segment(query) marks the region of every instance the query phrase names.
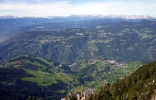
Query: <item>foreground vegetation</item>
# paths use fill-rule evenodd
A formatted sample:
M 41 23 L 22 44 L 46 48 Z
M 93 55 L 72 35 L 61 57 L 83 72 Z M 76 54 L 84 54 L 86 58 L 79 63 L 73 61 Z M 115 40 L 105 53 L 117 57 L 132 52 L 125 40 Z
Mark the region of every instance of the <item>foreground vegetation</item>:
M 154 62 L 147 65 L 145 65 L 139 68 L 139 69 L 129 76 L 125 76 L 125 78 L 121 80 L 116 80 L 118 81 L 111 86 L 110 84 L 106 84 L 102 87 L 94 94 L 90 95 L 88 99 L 86 100 L 149 100 L 156 97 L 156 91 L 155 93 L 156 85 L 156 62 Z

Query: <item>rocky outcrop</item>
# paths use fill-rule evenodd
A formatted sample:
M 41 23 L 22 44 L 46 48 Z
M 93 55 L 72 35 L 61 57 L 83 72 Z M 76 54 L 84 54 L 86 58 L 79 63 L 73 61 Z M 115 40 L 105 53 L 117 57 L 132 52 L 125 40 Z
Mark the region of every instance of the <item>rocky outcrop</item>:
M 152 95 L 151 100 L 156 100 L 156 89 L 154 89 L 154 95 Z
M 82 92 L 73 92 L 69 93 L 66 97 L 61 99 L 62 100 L 84 100 L 90 95 L 88 94 L 93 94 L 94 92 L 95 91 L 90 88 L 86 88 L 86 90 Z

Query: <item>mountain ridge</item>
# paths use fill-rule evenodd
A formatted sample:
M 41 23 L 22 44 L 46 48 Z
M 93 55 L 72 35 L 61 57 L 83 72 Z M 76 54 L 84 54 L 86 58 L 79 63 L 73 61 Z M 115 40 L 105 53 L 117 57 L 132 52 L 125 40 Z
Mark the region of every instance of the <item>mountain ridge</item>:
M 56 29 L 58 26 L 57 27 L 52 24 L 45 25 L 46 27 L 41 28 L 37 28 L 42 26 L 43 25 L 39 26 L 30 27 L 30 30 L 17 35 L 13 37 L 9 40 L 2 44 L 0 48 L 1 52 L 0 57 L 4 59 L 5 57 L 9 57 L 9 52 L 11 57 L 12 56 L 18 54 L 16 53 L 25 54 L 30 54 L 34 56 L 40 56 L 44 58 L 71 64 L 78 60 L 92 57 L 96 58 L 100 58 L 109 59 L 120 61 L 136 61 L 147 60 L 145 61 L 151 60 L 152 62 L 156 56 L 154 53 L 155 49 L 155 40 L 155 36 L 154 31 L 156 31 L 155 27 L 156 23 L 156 21 L 152 21 L 146 20 L 138 22 L 125 22 L 127 21 L 119 22 L 110 22 L 106 23 L 99 21 L 95 22 L 95 26 L 89 25 L 89 24 L 93 22 L 88 22 L 88 24 L 87 28 L 83 28 L 82 24 L 86 24 L 84 23 L 78 23 L 77 27 L 80 26 L 81 28 L 67 28 L 66 24 L 62 24 L 62 29 Z M 10 47 L 10 51 L 6 48 Z M 29 28 L 26 27 L 27 31 Z M 20 43 L 25 43 L 24 45 Z M 71 26 L 73 25 L 72 23 Z

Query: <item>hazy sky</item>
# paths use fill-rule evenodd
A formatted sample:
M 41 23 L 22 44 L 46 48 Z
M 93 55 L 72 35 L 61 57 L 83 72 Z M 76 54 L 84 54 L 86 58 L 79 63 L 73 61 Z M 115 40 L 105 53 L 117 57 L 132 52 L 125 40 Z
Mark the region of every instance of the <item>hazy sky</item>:
M 102 14 L 104 15 L 113 14 L 122 15 L 120 14 L 135 15 L 156 15 L 156 0 L 0 0 L 0 15 L 5 15 L 24 16 L 67 16 L 72 15 L 93 14 Z

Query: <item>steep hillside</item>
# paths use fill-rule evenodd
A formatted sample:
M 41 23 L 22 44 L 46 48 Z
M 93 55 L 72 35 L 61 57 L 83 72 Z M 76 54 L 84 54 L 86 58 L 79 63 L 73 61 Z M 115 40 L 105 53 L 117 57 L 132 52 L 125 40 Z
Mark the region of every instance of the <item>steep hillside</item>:
M 69 89 L 70 89 L 70 85 L 75 84 L 72 82 L 74 78 L 74 72 L 71 71 L 69 67 L 69 66 L 56 62 L 50 62 L 44 59 L 38 57 L 34 57 L 26 55 L 20 55 L 5 62 L 1 65 L 0 70 L 0 95 L 1 93 L 0 99 L 3 100 L 10 100 L 8 99 L 15 100 L 21 100 L 21 99 L 25 100 L 29 97 L 27 96 L 40 97 L 41 97 L 47 100 L 49 100 L 53 99 L 58 100 L 63 96 L 64 96 Z
M 155 49 L 156 47 L 155 37 L 156 37 L 155 33 L 156 29 L 156 21 L 150 21 L 132 22 L 128 22 L 122 21 L 124 22 L 112 22 L 99 25 L 95 27 L 89 28 L 76 28 L 62 29 L 58 29 L 54 31 L 47 27 L 43 28 L 40 30 L 37 29 L 32 31 L 22 33 L 15 36 L 1 45 L 0 48 L 0 52 L 1 52 L 0 56 L 3 60 L 13 56 L 15 56 L 19 54 L 29 54 L 35 56 L 39 56 L 50 60 L 62 62 L 63 63 L 72 64 L 79 60 L 93 58 L 97 59 L 102 59 L 115 60 L 120 62 L 123 61 L 127 62 L 136 61 L 152 61 L 156 59 Z
M 90 95 L 87 100 L 154 100 L 155 97 L 156 99 L 156 90 L 155 92 L 156 86 L 156 62 L 155 62 L 148 64 L 141 67 L 131 75 L 130 76 L 126 76 L 124 79 L 120 80 L 119 80 L 111 86 L 109 85 L 111 84 L 106 84 L 99 89 L 96 93 Z

